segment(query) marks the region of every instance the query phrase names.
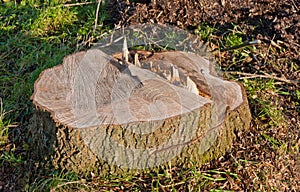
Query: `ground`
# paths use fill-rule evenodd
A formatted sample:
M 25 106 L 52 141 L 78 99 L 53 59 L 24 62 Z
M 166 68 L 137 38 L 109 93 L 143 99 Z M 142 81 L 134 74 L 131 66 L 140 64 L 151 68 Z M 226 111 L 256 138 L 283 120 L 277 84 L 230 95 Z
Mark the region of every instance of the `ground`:
M 100 178 L 96 177 L 86 178 L 68 173 L 61 173 L 55 170 L 47 174 L 40 172 L 34 168 L 37 163 L 32 160 L 28 154 L 26 128 L 31 111 L 26 108 L 32 108 L 29 99 L 30 93 L 23 97 L 11 99 L 10 94 L 19 93 L 10 81 L 21 84 L 16 76 L 30 74 L 35 77 L 43 69 L 51 66 L 42 66 L 38 63 L 19 69 L 14 68 L 14 60 L 6 55 L 22 58 L 17 61 L 24 62 L 25 48 L 30 50 L 34 46 L 41 50 L 44 45 L 41 39 L 59 34 L 58 29 L 73 31 L 73 17 L 65 17 L 65 23 L 50 23 L 47 28 L 42 28 L 47 22 L 37 23 L 34 27 L 43 29 L 30 37 L 30 43 L 24 41 L 28 34 L 16 35 L 15 39 L 9 34 L 8 27 L 14 28 L 12 19 L 7 22 L 7 18 L 17 18 L 9 13 L 4 12 L 0 14 L 0 25 L 8 31 L 1 32 L 0 45 L 0 61 L 6 66 L 1 69 L 1 86 L 4 91 L 0 93 L 4 105 L 9 105 L 7 111 L 17 109 L 18 115 L 12 118 L 19 126 L 10 126 L 9 142 L 5 143 L 1 149 L 0 168 L 0 190 L 7 191 L 22 190 L 37 191 L 45 189 L 61 190 L 114 191 L 119 190 L 142 191 L 149 190 L 166 191 L 175 190 L 182 191 L 195 190 L 208 191 L 212 190 L 253 191 L 299 191 L 300 174 L 299 144 L 300 110 L 300 91 L 299 87 L 300 73 L 300 41 L 300 3 L 296 0 L 249 0 L 245 1 L 233 0 L 200 0 L 196 1 L 178 0 L 127 1 L 116 0 L 109 4 L 106 12 L 107 16 L 102 25 L 114 27 L 142 22 L 168 23 L 190 31 L 203 39 L 211 49 L 216 50 L 212 53 L 223 72 L 225 78 L 229 78 L 242 83 L 246 88 L 253 119 L 249 130 L 236 133 L 237 138 L 232 149 L 220 158 L 212 161 L 201 167 L 188 170 L 183 170 L 178 167 L 169 168 L 158 173 L 153 173 L 137 175 L 126 178 Z M 78 43 L 83 50 L 92 45 L 97 39 L 97 35 L 93 36 L 83 30 L 92 31 L 83 27 L 89 22 L 93 24 L 93 16 L 86 23 L 76 20 L 82 31 L 77 32 L 86 35 L 80 39 L 61 37 L 74 43 L 69 45 L 67 41 L 59 41 L 59 48 L 62 55 L 50 65 L 60 64 L 62 57 L 75 50 L 64 48 Z M 252 40 L 260 40 L 260 44 L 234 49 L 226 49 Z M 46 54 L 40 52 L 39 59 L 48 58 Z M 5 49 L 4 44 L 12 45 L 12 49 Z M 54 44 L 58 39 L 52 38 L 49 42 Z M 25 84 L 32 91 L 32 84 Z M 96 10 L 96 4 L 89 10 Z M 58 10 L 57 15 L 65 13 Z M 23 7 L 20 11 L 29 11 Z M 65 0 L 64 4 L 71 3 Z M 7 121 L 4 127 L 8 127 Z M 36 20 L 40 18 L 30 18 Z M 11 78 L 9 72 L 13 74 Z M 19 46 L 23 43 L 24 47 Z M 54 57 L 51 51 L 50 55 Z

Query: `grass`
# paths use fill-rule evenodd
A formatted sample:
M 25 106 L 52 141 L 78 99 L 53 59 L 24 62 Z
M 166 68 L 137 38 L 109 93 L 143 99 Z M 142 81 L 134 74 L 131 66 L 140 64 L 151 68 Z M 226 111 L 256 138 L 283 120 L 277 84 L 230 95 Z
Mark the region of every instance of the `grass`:
M 40 191 L 56 191 L 77 190 L 82 189 L 80 190 L 87 189 L 85 185 L 86 181 L 84 179 L 80 180 L 77 175 L 69 173 L 65 174 L 66 173 L 59 173 L 55 171 L 51 174 L 49 174 L 48 178 L 36 180 L 30 185 L 26 185 L 27 191 L 37 192 Z
M 17 158 L 15 155 L 13 150 L 9 152 L 3 152 L 0 157 L 0 165 L 3 166 L 5 162 L 10 164 L 12 166 L 17 166 L 23 162 L 22 157 L 19 155 Z
M 55 1 L 49 6 L 41 5 L 34 1 L 22 1 L 22 4 L 17 6 L 11 3 L 5 3 L 0 9 L 2 20 L 1 19 L 0 39 L 1 45 L 0 49 L 1 77 L 0 82 L 2 91 L 3 99 L 7 108 L 11 108 L 15 110 L 14 114 L 17 120 L 21 120 L 29 114 L 23 110 L 28 110 L 31 104 L 29 100 L 33 90 L 33 84 L 42 70 L 60 64 L 65 55 L 84 48 L 78 42 L 84 43 L 92 37 L 91 30 L 93 28 L 95 15 L 95 5 L 84 5 L 84 7 L 64 7 L 63 4 Z M 99 31 L 106 29 L 99 28 Z
M 80 189 L 90 191 L 97 191 L 105 189 L 110 190 L 116 191 L 120 190 L 125 189 L 132 191 L 147 191 L 145 190 L 158 191 L 164 190 L 183 191 L 178 186 L 188 183 L 189 185 L 188 189 L 193 190 L 206 188 L 210 185 L 215 182 L 222 182 L 230 180 L 239 180 L 237 174 L 231 173 L 215 170 L 205 171 L 201 171 L 195 168 L 192 168 L 188 170 L 175 170 L 179 172 L 173 175 L 174 170 L 168 169 L 161 170 L 160 172 L 154 172 L 150 173 L 141 177 L 137 176 L 115 177 L 111 176 L 102 178 L 93 178 L 93 183 L 88 179 L 80 178 L 76 175 L 72 174 L 56 173 L 52 174 L 51 177 L 43 179 L 36 180 L 28 189 L 28 191 L 61 191 L 72 190 L 72 191 Z M 222 190 L 222 188 L 217 189 L 212 189 L 209 191 L 215 191 Z M 183 178 L 178 182 L 178 177 Z
M 2 99 L 0 99 L 0 144 L 1 148 L 0 149 L 3 150 L 2 147 L 6 145 L 8 142 L 8 133 L 10 122 L 9 120 L 5 120 L 4 118 L 6 113 L 3 110 L 3 106 Z
M 6 118 L 7 112 L 4 111 L 3 106 L 2 100 L 0 97 L 0 153 L 1 151 L 0 158 L 0 167 L 5 166 L 3 165 L 8 164 L 11 166 L 15 167 L 19 165 L 23 162 L 21 155 L 16 156 L 15 153 L 15 147 L 12 148 L 8 151 L 6 151 L 7 145 L 10 143 L 9 138 L 9 129 L 10 129 L 17 126 L 13 124 L 12 125 L 10 119 L 8 119 Z
M 62 63 L 63 57 L 73 52 L 88 48 L 91 41 L 109 29 L 101 25 L 108 15 L 102 10 L 97 32 L 93 34 L 96 4 L 68 7 L 62 6 L 66 3 L 71 3 L 76 1 L 53 1 L 43 4 L 34 0 L 23 0 L 20 5 L 16 5 L 12 2 L 6 2 L 0 9 L 0 84 L 1 88 L 0 97 L 0 168 L 12 170 L 22 176 L 24 161 L 31 161 L 26 154 L 30 149 L 26 140 L 26 129 L 33 107 L 29 98 L 33 92 L 33 85 L 39 74 L 45 69 Z M 269 168 L 262 173 L 259 169 L 265 163 L 251 156 L 235 159 L 235 169 L 215 169 L 201 170 L 195 167 L 185 170 L 175 167 L 169 167 L 157 172 L 132 176 L 118 177 L 105 177 L 101 178 L 93 175 L 89 178 L 71 173 L 67 173 L 56 170 L 43 176 L 34 174 L 20 186 L 27 191 L 101 191 L 119 190 L 142 191 L 146 190 L 157 191 L 199 191 L 203 190 L 214 191 L 225 191 L 229 189 L 226 184 L 230 183 L 232 188 L 242 182 L 243 169 L 251 167 L 257 167 L 256 179 L 260 182 L 253 184 L 252 189 L 259 189 L 261 185 L 267 190 L 272 189 L 273 186 L 268 185 L 268 177 L 274 170 Z M 246 88 L 255 124 L 260 134 L 252 145 L 257 145 L 265 142 L 272 147 L 270 151 L 286 155 L 293 155 L 299 148 L 299 144 L 290 141 L 276 133 L 280 129 L 286 128 L 288 125 L 283 114 L 284 110 L 280 107 L 278 98 L 283 95 L 295 98 L 295 106 L 299 105 L 300 99 L 300 91 L 296 90 L 292 93 L 284 89 L 285 85 L 272 79 L 246 78 L 235 76 L 229 77 L 240 81 Z M 251 65 L 246 65 L 254 61 L 249 59 L 254 54 L 258 56 L 264 58 L 277 48 L 268 49 L 268 54 L 254 45 L 223 52 L 215 56 L 222 65 L 222 69 L 226 72 L 238 69 L 245 71 L 251 71 Z M 202 23 L 195 31 L 198 36 L 220 50 L 224 48 L 238 45 L 244 43 L 245 37 L 239 25 L 232 25 L 231 30 L 226 31 L 223 35 L 216 37 L 220 30 L 217 26 L 211 26 Z M 18 122 L 19 126 L 17 127 L 10 122 Z M 292 138 L 296 138 L 295 133 L 290 133 Z M 275 61 L 274 67 L 280 68 Z M 224 57 L 230 59 L 224 63 Z M 297 65 L 293 66 L 297 71 Z M 4 111 L 12 111 L 8 113 Z

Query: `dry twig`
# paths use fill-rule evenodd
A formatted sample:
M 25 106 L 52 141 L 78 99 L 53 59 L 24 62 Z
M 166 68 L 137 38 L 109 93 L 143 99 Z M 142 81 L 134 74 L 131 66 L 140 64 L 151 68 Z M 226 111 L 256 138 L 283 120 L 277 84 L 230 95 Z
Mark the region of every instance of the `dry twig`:
M 255 74 L 240 72 L 235 71 L 231 72 L 224 72 L 226 73 L 236 75 L 241 75 L 245 77 L 241 77 L 237 79 L 241 79 L 256 78 L 264 78 L 277 80 L 283 82 L 290 84 L 293 84 L 298 85 L 300 82 L 299 80 L 291 80 L 283 78 L 277 77 L 272 75 L 264 74 L 266 75 Z
M 102 2 L 102 0 L 98 0 L 98 3 L 96 11 L 96 15 L 94 28 L 93 32 L 95 33 L 98 22 L 98 19 L 100 6 Z
M 68 4 L 64 4 L 64 7 L 70 7 L 74 6 L 87 5 L 94 4 L 97 2 L 81 2 L 83 3 L 78 3 Z

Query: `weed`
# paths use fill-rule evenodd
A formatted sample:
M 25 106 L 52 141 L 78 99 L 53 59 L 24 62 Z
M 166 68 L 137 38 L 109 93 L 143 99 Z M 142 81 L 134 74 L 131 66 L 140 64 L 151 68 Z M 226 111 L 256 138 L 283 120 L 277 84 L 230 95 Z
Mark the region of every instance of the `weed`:
M 216 28 L 214 26 L 212 27 L 206 23 L 202 23 L 196 28 L 198 29 L 194 30 L 194 33 L 200 37 L 203 41 L 208 41 L 212 36 L 213 32 L 217 31 L 216 30 Z

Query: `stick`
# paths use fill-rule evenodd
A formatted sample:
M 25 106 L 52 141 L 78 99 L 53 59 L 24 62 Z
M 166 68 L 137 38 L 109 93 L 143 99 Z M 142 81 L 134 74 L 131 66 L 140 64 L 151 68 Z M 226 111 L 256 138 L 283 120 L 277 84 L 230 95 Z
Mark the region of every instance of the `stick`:
M 235 50 L 243 47 L 250 46 L 254 45 L 261 44 L 261 41 L 259 40 L 255 40 L 253 41 L 245 42 L 239 45 L 234 46 L 221 49 L 220 48 L 220 52 L 224 52 L 232 50 Z M 218 48 L 215 49 L 211 51 L 212 53 L 218 50 Z
M 98 0 L 98 3 L 96 13 L 95 23 L 93 32 L 95 33 L 98 22 L 99 11 L 102 0 Z
M 94 4 L 97 2 L 84 2 L 82 3 L 78 3 L 68 4 L 64 4 L 64 8 L 65 7 L 77 6 L 84 5 Z
M 292 0 L 292 2 L 296 10 L 299 11 L 299 10 L 295 2 L 293 1 L 295 0 Z
M 289 84 L 293 84 L 297 85 L 300 81 L 298 80 L 291 80 L 283 78 L 278 77 L 271 75 L 265 75 L 253 74 L 241 72 L 225 72 L 227 73 L 237 75 L 242 75 L 246 77 L 240 77 L 239 79 L 256 78 L 262 78 L 273 79 L 284 82 Z
M 77 184 L 82 185 L 86 187 L 88 186 L 85 184 L 85 181 L 69 181 L 71 182 L 66 182 L 58 185 L 50 190 L 50 192 L 53 192 L 57 190 L 55 189 L 58 189 L 64 186 L 73 184 Z

